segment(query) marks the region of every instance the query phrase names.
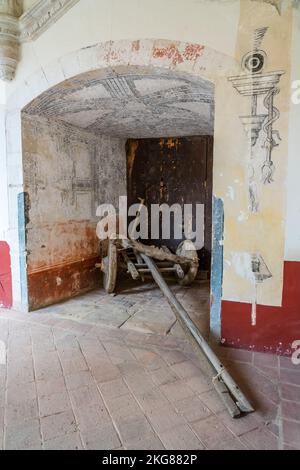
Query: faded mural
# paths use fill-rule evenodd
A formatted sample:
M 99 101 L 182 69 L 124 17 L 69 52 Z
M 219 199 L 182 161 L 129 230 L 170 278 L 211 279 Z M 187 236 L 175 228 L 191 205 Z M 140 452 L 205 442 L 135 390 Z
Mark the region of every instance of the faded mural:
M 213 135 L 214 125 L 214 85 L 205 79 L 189 80 L 181 78 L 177 74 L 170 72 L 157 71 L 156 74 L 147 72 L 120 74 L 112 70 L 108 73 L 108 77 L 103 77 L 100 71 L 96 71 L 88 75 L 78 76 L 51 89 L 31 103 L 26 109 L 27 114 L 41 115 L 50 118 L 54 117 L 60 120 L 95 133 L 125 138 L 141 138 L 204 135 Z

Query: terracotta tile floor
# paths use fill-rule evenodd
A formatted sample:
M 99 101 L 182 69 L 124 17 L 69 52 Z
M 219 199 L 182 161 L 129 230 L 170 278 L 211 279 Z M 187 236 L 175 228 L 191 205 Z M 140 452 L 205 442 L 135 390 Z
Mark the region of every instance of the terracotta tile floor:
M 231 419 L 213 390 L 210 379 L 204 374 L 205 364 L 195 357 L 190 345 L 173 322 L 169 334 L 149 334 L 156 328 L 165 333 L 161 319 L 156 314 L 152 323 L 145 314 L 140 322 L 132 322 L 130 328 L 124 328 L 125 322 L 108 327 L 105 319 L 115 315 L 120 319 L 134 316 L 135 306 L 147 305 L 151 316 L 151 297 L 156 310 L 162 315 L 169 309 L 158 291 L 150 288 L 148 293 L 122 293 L 114 298 L 97 292 L 73 301 L 32 314 L 23 314 L 12 311 L 0 311 L 0 340 L 6 349 L 6 358 L 0 356 L 0 449 L 169 449 L 300 449 L 300 367 L 293 366 L 290 359 L 218 347 L 218 352 L 256 408 L 256 412 L 238 420 Z M 202 310 L 197 307 L 193 290 L 177 293 L 195 315 L 199 311 L 198 321 L 204 333 L 207 325 L 205 294 L 201 300 Z M 97 316 L 97 305 L 102 314 Z
M 36 312 L 37 317 L 49 313 L 58 317 L 100 326 L 116 327 L 122 330 L 133 330 L 145 333 L 150 333 L 166 335 L 184 336 L 176 322 L 176 318 L 160 290 L 152 283 L 138 283 L 126 279 L 121 281 L 121 286 L 116 296 L 109 296 L 101 289 Z M 181 287 L 174 283 L 170 283 L 177 297 L 182 303 L 195 323 L 204 335 L 208 337 L 209 331 L 210 289 L 208 281 L 196 281 L 193 285 L 187 288 Z

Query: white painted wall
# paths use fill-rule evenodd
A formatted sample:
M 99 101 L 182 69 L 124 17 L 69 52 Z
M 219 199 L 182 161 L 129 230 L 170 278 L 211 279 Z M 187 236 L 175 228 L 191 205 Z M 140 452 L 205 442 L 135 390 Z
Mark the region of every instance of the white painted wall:
M 238 29 L 240 6 L 239 1 L 229 2 L 205 0 L 104 0 L 81 0 L 35 41 L 23 44 L 21 50 L 21 59 L 17 71 L 16 79 L 10 84 L 6 85 L 8 95 L 12 93 L 25 78 L 29 76 L 40 67 L 45 67 L 54 60 L 68 53 L 97 43 L 111 40 L 134 39 L 169 39 L 203 44 L 231 56 L 235 55 L 236 40 Z
M 288 166 L 287 193 L 287 210 L 285 259 L 288 261 L 300 261 L 300 104 L 293 104 L 292 102 L 290 112 L 289 143 Z M 293 33 L 292 52 L 292 83 L 297 80 L 300 80 L 300 55 L 299 51 L 300 43 L 300 9 L 294 11 Z M 300 91 L 297 96 L 300 98 Z
M 6 84 L 2 81 L 0 79 L 0 105 L 2 104 L 4 105 L 6 101 Z

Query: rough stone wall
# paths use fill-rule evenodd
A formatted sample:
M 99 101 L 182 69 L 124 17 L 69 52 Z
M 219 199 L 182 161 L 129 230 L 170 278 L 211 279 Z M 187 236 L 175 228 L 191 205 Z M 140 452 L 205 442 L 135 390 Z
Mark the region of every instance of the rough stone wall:
M 99 258 L 100 250 L 99 241 L 96 236 L 96 209 L 99 204 L 107 202 L 116 203 L 119 195 L 126 195 L 126 169 L 125 142 L 119 139 L 98 136 L 58 121 L 23 114 L 22 125 L 24 165 L 24 183 L 26 198 L 26 229 L 29 296 L 29 308 L 33 309 L 77 294 L 82 291 L 94 288 L 100 281 L 100 273 L 95 270 L 95 264 Z

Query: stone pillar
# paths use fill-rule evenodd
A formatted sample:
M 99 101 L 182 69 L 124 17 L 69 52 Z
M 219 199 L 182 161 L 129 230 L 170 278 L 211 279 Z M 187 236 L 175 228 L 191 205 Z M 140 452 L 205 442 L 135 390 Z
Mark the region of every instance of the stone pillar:
M 13 80 L 19 56 L 19 24 L 18 19 L 22 13 L 22 0 L 0 0 L 0 79 L 7 81 Z

